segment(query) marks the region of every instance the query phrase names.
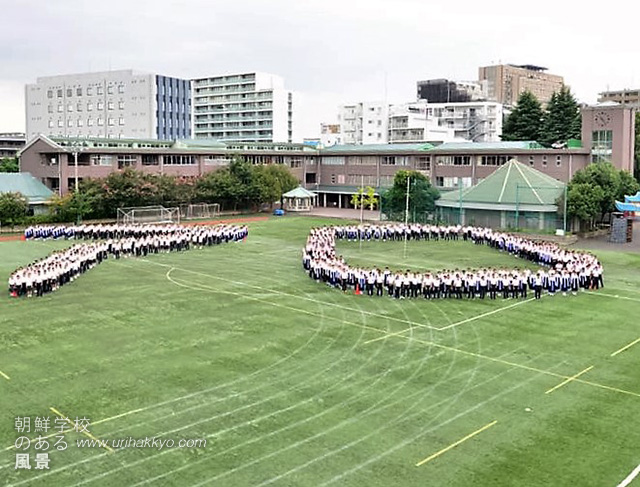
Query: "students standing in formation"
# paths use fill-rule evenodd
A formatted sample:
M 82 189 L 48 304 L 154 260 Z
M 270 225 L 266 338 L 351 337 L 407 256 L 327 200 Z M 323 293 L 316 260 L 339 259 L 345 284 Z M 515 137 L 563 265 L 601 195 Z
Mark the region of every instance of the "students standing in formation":
M 162 252 L 181 251 L 235 241 L 243 240 L 248 234 L 247 226 L 224 225 L 207 226 L 197 225 L 190 226 L 172 225 L 114 225 L 48 226 L 29 227 L 25 231 L 25 239 L 38 239 L 59 238 L 91 240 L 93 242 L 77 244 L 67 249 L 56 251 L 43 259 L 16 270 L 9 276 L 9 292 L 12 297 L 29 296 L 40 296 L 56 290 L 61 286 L 76 279 L 80 275 L 111 256 L 117 259 L 133 256 L 139 257 Z
M 603 286 L 602 267 L 596 257 L 584 252 L 570 251 L 548 242 L 536 242 L 516 236 L 481 227 L 389 224 L 385 225 L 359 225 L 313 228 L 303 251 L 303 266 L 312 278 L 343 290 L 358 289 L 369 295 L 381 296 L 386 294 L 397 299 L 422 297 L 428 299 L 451 298 L 461 299 L 465 297 L 470 299 L 526 298 L 529 292 L 533 292 L 535 298 L 540 300 L 543 290 L 552 296 L 557 292 L 576 294 L 581 289 L 598 289 Z M 537 271 L 526 269 L 484 268 L 472 270 L 456 269 L 433 272 L 392 271 L 387 267 L 383 270 L 379 268 L 369 269 L 348 266 L 342 257 L 336 257 L 335 239 L 358 240 L 401 240 L 406 239 L 421 240 L 462 240 L 488 246 L 531 261 L 544 267 Z

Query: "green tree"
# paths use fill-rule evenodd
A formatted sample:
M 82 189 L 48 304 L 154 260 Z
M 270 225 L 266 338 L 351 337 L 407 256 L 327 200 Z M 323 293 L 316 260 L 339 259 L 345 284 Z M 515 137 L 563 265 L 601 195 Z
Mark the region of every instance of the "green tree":
M 540 142 L 549 146 L 557 142 L 563 143 L 570 139 L 581 139 L 581 117 L 579 104 L 567 86 L 563 86 L 559 92 L 555 92 L 548 103 L 541 132 Z
M 0 173 L 15 173 L 19 172 L 19 163 L 17 158 L 4 157 L 0 161 Z
M 423 217 L 427 213 L 432 213 L 435 209 L 435 202 L 440 196 L 438 190 L 432 186 L 429 180 L 422 174 L 416 171 L 404 170 L 399 170 L 394 177 L 394 183 L 392 187 L 382 195 L 382 207 L 385 214 L 390 220 L 404 220 L 407 191 L 407 179 L 410 178 L 409 187 L 409 217 L 411 220 Z
M 572 203 L 571 193 L 572 187 L 576 185 L 589 184 L 600 189 L 598 202 L 600 219 L 602 221 L 607 214 L 615 210 L 615 200 L 624 200 L 624 196 L 630 194 L 635 194 L 640 188 L 640 184 L 626 171 L 618 170 L 610 163 L 598 163 L 589 165 L 585 168 L 576 172 L 569 184 L 568 206 Z
M 513 110 L 506 120 L 503 126 L 502 140 L 509 141 L 537 141 L 540 139 L 544 115 L 542 107 L 539 101 L 534 94 L 526 89 L 520 96 Z
M 371 210 L 373 210 L 378 203 L 378 199 L 375 195 L 375 190 L 372 186 L 368 186 L 365 191 L 364 205 L 370 209 Z
M 8 224 L 12 227 L 16 224 L 21 222 L 26 217 L 28 210 L 28 203 L 25 197 L 20 193 L 12 192 L 0 193 L 0 222 L 4 225 Z
M 287 166 L 276 164 L 271 164 L 273 165 L 263 166 L 267 174 L 275 186 L 275 190 L 278 194 L 278 201 L 280 202 L 280 206 L 282 209 L 282 195 L 285 193 L 294 189 L 299 185 L 299 181 L 290 171 Z
M 360 187 L 352 196 L 351 199 L 351 203 L 354 207 L 356 209 L 360 208 L 361 205 L 364 206 L 364 195 L 365 193 L 364 188 Z
M 584 230 L 589 230 L 593 229 L 595 220 L 601 211 L 601 202 L 604 197 L 604 190 L 599 186 L 590 182 L 576 183 L 569 183 L 567 213 L 571 216 L 576 217 L 580 220 L 581 226 Z

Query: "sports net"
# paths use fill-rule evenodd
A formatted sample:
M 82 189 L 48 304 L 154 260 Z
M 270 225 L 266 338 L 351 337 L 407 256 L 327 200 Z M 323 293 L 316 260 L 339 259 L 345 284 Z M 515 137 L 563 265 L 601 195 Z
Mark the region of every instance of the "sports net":
M 184 205 L 180 206 L 180 214 L 181 218 L 189 220 L 192 219 L 205 219 L 220 216 L 220 205 L 216 203 L 212 204 L 200 203 Z
M 143 223 L 180 223 L 180 213 L 179 208 L 166 208 L 162 206 L 147 206 L 145 207 L 139 207 L 119 208 L 117 212 L 117 221 L 122 224 Z

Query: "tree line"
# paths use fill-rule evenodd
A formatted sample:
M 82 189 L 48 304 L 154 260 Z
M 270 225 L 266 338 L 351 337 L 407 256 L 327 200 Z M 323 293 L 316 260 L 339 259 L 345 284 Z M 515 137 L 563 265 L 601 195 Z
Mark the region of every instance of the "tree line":
M 33 221 L 69 222 L 84 219 L 116 218 L 117 208 L 154 205 L 175 206 L 193 203 L 219 203 L 222 210 L 257 210 L 263 205 L 281 201 L 282 195 L 298 186 L 298 179 L 283 165 L 254 166 L 237 157 L 227 166 L 199 177 L 185 177 L 145 173 L 128 168 L 120 172 L 114 172 L 102 179 L 87 179 L 80 181 L 78 190 L 62 196 L 53 196 L 48 207 L 48 214 L 27 218 L 28 204 L 21 194 L 7 193 L 0 195 L 0 223 L 12 225 Z
M 545 108 L 531 91 L 524 91 L 520 96 L 511 114 L 507 117 L 503 126 L 502 140 L 509 141 L 536 141 L 548 147 L 558 143 L 564 143 L 570 139 L 581 139 L 581 121 L 580 106 L 568 87 L 563 86 L 560 91 L 554 93 Z

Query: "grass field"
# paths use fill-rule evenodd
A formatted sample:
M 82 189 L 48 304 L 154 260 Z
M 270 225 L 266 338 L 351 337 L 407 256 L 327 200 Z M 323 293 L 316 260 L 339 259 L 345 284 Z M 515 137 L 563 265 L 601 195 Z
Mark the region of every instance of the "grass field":
M 234 486 L 257 485 L 300 486 L 616 486 L 639 464 L 640 343 L 622 349 L 640 338 L 640 254 L 598 253 L 605 267 L 605 289 L 597 293 L 518 301 L 402 301 L 345 294 L 311 281 L 300 267 L 300 252 L 310 227 L 332 221 L 289 217 L 251 223 L 248 241 L 202 250 L 107 262 L 57 292 L 40 299 L 0 300 L 0 485 L 90 486 Z M 50 450 L 50 470 L 16 470 L 14 417 L 56 417 L 51 407 L 71 418 L 90 418 L 90 435 L 100 439 L 159 437 L 167 439 L 207 439 L 206 448 L 121 448 L 116 451 L 75 446 L 86 434 L 68 433 L 66 451 Z M 339 251 L 351 262 L 400 268 L 496 265 L 523 266 L 523 261 L 463 242 L 417 242 L 408 244 L 405 258 L 403 243 L 339 244 Z M 5 281 L 10 271 L 67 244 L 63 242 L 0 242 L 0 274 Z

